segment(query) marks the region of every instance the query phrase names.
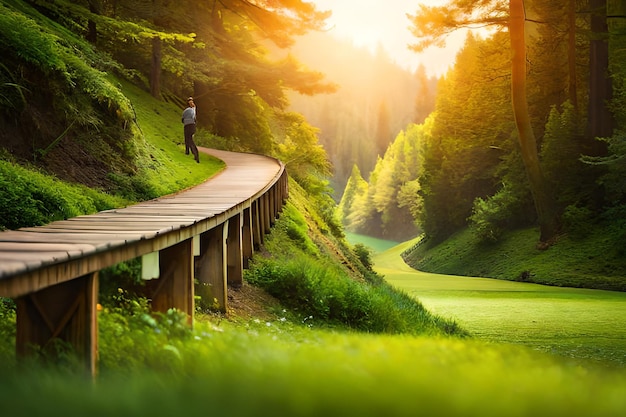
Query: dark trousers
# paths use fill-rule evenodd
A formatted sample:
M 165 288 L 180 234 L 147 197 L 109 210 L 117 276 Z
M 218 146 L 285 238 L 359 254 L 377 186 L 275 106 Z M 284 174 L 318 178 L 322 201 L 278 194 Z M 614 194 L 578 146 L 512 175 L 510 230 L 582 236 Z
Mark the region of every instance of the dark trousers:
M 188 124 L 184 126 L 185 149 L 186 148 L 185 154 L 189 154 L 190 149 L 193 154 L 195 160 L 199 162 L 199 157 L 198 150 L 194 142 L 193 137 L 196 131 L 196 124 Z

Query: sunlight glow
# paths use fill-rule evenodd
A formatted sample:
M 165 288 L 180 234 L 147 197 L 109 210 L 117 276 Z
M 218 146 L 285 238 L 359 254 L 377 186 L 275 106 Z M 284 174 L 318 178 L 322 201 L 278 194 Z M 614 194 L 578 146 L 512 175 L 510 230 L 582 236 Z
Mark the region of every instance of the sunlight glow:
M 408 44 L 416 42 L 408 28 L 410 23 L 405 14 L 417 12 L 420 4 L 441 4 L 441 0 L 395 0 L 391 1 L 371 0 L 311 0 L 321 10 L 331 10 L 333 14 L 328 21 L 328 31 L 343 39 L 351 39 L 356 45 L 368 48 L 371 52 L 375 52 L 379 45 L 383 47 L 395 62 L 402 67 L 413 71 L 422 63 L 428 74 L 437 76 L 443 75 L 454 62 L 456 53 L 463 43 L 466 35 L 466 31 L 458 31 L 449 36 L 446 48 L 430 48 L 419 54 L 408 50 Z

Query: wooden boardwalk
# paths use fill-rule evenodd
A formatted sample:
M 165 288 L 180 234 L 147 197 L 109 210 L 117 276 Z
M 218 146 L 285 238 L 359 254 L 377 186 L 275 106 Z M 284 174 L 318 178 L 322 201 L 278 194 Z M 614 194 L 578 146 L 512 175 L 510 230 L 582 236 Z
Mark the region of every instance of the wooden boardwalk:
M 0 297 L 16 298 L 18 306 L 18 353 L 26 351 L 26 344 L 45 345 L 51 338 L 63 336 L 80 349 L 82 344 L 90 367 L 94 367 L 95 355 L 95 333 L 98 270 L 141 256 L 145 279 L 151 279 L 148 286 L 154 309 L 159 311 L 174 307 L 183 310 L 193 317 L 193 278 L 209 286 L 222 309 L 226 309 L 226 283 L 241 284 L 243 269 L 279 213 L 288 193 L 287 176 L 283 165 L 277 160 L 260 155 L 237 153 L 201 148 L 200 151 L 217 157 L 226 163 L 226 168 L 208 181 L 191 189 L 131 206 L 54 222 L 47 225 L 0 232 Z

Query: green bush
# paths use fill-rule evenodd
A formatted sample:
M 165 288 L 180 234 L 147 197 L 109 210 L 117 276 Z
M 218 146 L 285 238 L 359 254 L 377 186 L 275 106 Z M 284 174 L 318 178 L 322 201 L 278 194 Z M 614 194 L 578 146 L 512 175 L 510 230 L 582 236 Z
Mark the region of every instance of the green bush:
M 59 26 L 43 25 L 24 14 L 0 5 L 0 34 L 1 44 L 11 45 L 10 49 L 3 52 L 13 54 L 18 58 L 35 66 L 48 76 L 64 79 L 69 86 L 74 86 L 100 104 L 103 110 L 127 122 L 131 121 L 134 117 L 130 102 L 119 89 L 107 80 L 107 74 L 93 67 L 92 58 L 96 57 L 91 45 Z M 84 113 L 84 109 L 75 109 L 74 116 L 79 117 Z M 80 124 L 89 124 L 89 121 L 83 120 Z
M 354 252 L 361 262 L 366 269 L 371 270 L 372 268 L 372 253 L 370 249 L 365 245 L 360 243 L 354 244 Z
M 519 193 L 512 187 L 504 186 L 494 195 L 485 199 L 479 198 L 475 199 L 471 216 L 469 217 L 470 227 L 477 238 L 482 242 L 495 242 L 499 240 L 504 232 L 512 226 L 511 219 L 520 218 L 516 215 L 522 210 L 524 200 Z
M 142 266 L 140 257 L 128 261 L 119 263 L 113 266 L 102 269 L 99 273 L 99 299 L 101 304 L 106 307 L 128 309 L 133 299 L 143 295 L 143 290 L 144 282 L 141 278 L 141 270 Z
M 593 229 L 593 224 L 592 220 L 593 214 L 589 208 L 585 207 L 578 207 L 574 205 L 569 205 L 564 211 L 562 218 L 563 224 L 569 235 L 575 238 L 582 238 L 588 235 Z
M 56 42 L 58 38 L 50 34 L 43 32 L 38 24 L 21 13 L 11 10 L 0 3 L 0 38 L 2 41 L 0 44 L 11 45 L 14 52 L 20 59 L 37 66 L 48 74 L 54 71 L 65 72 L 66 68 L 59 56 L 59 49 Z
M 289 245 L 282 245 L 288 250 L 298 249 L 312 255 L 319 256 L 319 250 L 308 234 L 308 225 L 302 213 L 297 210 L 292 204 L 288 203 L 283 208 L 283 212 L 280 221 L 276 223 L 272 233 L 279 234 L 295 246 L 293 249 L 288 249 Z
M 186 314 L 174 309 L 170 309 L 165 313 L 150 312 L 148 301 L 144 298 L 129 298 L 121 291 L 120 296 L 127 299 L 123 307 L 105 308 L 99 315 L 99 366 L 102 373 L 111 373 L 122 374 L 135 372 L 139 369 L 149 369 L 159 372 L 175 373 L 180 364 L 179 349 L 191 337 L 192 329 L 188 324 Z
M 32 171 L 6 161 L 0 161 L 0 228 L 16 229 L 22 227 L 43 225 L 52 221 L 70 218 L 85 214 L 89 214 L 124 205 L 124 200 L 101 193 L 88 187 L 71 185 L 42 174 L 36 171 Z
M 429 314 L 418 301 L 394 289 L 384 282 L 373 285 L 352 279 L 336 266 L 302 255 L 295 255 L 288 259 L 274 260 L 262 258 L 255 261 L 250 270 L 246 272 L 246 279 L 251 283 L 259 286 L 278 299 L 287 307 L 305 318 L 309 324 L 314 323 L 335 326 L 342 326 L 361 331 L 381 333 L 406 333 L 415 334 L 432 333 L 463 334 L 454 323 L 441 320 Z
M 162 194 L 157 190 L 155 188 L 146 177 L 138 175 L 121 175 L 114 173 L 109 173 L 108 177 L 116 186 L 116 194 L 118 194 L 129 200 L 136 201 L 145 201 L 156 198 Z
M 3 343 L 0 343 L 0 374 L 2 374 L 2 368 L 7 369 L 12 368 L 15 364 L 15 347 L 16 325 L 16 305 L 12 299 L 0 297 L 0 339 Z

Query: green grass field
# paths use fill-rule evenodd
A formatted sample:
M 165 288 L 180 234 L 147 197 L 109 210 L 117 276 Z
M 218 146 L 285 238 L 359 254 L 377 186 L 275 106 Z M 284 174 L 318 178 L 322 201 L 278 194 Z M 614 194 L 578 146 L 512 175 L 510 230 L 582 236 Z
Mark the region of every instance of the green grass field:
M 417 298 L 431 312 L 454 320 L 478 338 L 491 342 L 520 344 L 539 350 L 583 361 L 589 361 L 611 367 L 626 368 L 626 293 L 620 292 L 545 286 L 536 284 L 481 278 L 433 274 L 416 271 L 402 263 L 400 253 L 410 245 L 409 241 L 374 257 L 375 270 L 386 277 L 387 281 Z

